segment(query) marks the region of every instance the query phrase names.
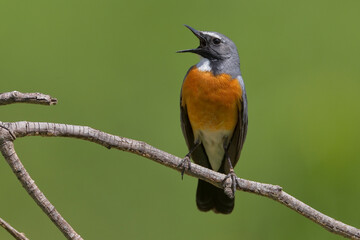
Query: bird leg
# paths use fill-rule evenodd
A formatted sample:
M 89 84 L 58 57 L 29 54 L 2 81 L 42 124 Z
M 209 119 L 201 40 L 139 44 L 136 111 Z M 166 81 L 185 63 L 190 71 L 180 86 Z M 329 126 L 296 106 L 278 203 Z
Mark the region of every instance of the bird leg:
M 200 141 L 196 141 L 194 145 L 181 161 L 178 165 L 182 170 L 181 173 L 181 177 L 183 180 L 183 177 L 185 170 L 190 170 L 191 168 L 191 163 L 190 159 L 191 155 L 201 143 Z
M 224 192 L 229 198 L 233 199 L 235 196 L 236 187 L 238 184 L 237 180 L 237 176 L 234 171 L 229 154 L 228 153 L 228 147 L 224 142 L 225 160 L 226 161 L 228 161 L 229 167 L 230 168 L 229 172 L 226 176 L 223 181 Z M 230 184 L 229 182 L 230 179 Z

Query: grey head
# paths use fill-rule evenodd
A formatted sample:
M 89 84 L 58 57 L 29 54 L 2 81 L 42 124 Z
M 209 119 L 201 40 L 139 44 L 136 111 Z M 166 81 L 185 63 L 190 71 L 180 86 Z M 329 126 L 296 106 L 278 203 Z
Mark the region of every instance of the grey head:
M 210 70 L 216 75 L 224 73 L 230 74 L 234 79 L 240 75 L 240 65 L 239 58 L 236 46 L 230 39 L 221 33 L 204 31 L 199 31 L 187 25 L 184 25 L 200 40 L 200 44 L 197 48 L 178 51 L 176 53 L 183 53 L 188 52 L 195 53 L 199 55 L 203 58 L 209 61 L 210 65 Z

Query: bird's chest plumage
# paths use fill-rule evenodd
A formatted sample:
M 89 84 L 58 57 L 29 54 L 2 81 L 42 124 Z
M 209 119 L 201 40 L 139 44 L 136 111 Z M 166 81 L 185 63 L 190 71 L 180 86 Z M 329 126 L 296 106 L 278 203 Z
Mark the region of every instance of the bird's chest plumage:
M 224 154 L 223 144 L 230 140 L 231 137 L 238 120 L 239 103 L 241 99 L 242 93 L 241 87 L 237 79 L 232 79 L 231 75 L 223 74 L 215 76 L 210 72 L 204 72 L 200 71 L 194 66 L 188 74 L 182 86 L 182 107 L 186 108 L 190 123 L 194 134 L 195 140 L 199 140 L 203 143 L 211 165 L 214 170 L 219 170 Z
M 233 130 L 238 120 L 238 108 L 242 93 L 240 85 L 237 79 L 232 79 L 230 75 L 224 74 L 215 76 L 210 72 L 201 72 L 195 67 L 193 67 L 188 74 L 183 84 L 182 91 L 182 106 L 186 107 L 190 122 L 194 131 L 199 130 Z

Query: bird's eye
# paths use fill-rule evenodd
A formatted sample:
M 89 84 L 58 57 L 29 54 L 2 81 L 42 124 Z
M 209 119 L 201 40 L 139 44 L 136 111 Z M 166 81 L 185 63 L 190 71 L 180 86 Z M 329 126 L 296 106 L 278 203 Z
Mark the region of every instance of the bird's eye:
M 213 41 L 214 44 L 217 45 L 221 43 L 221 40 L 218 38 L 214 38 Z

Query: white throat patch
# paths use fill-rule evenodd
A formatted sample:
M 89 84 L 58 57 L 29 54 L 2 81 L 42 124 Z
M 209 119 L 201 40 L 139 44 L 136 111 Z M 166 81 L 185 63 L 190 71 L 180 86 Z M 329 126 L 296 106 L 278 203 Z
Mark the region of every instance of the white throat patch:
M 201 58 L 200 62 L 195 66 L 197 67 L 199 71 L 206 72 L 208 72 L 212 70 L 210 65 L 210 61 L 209 60 L 205 58 Z

